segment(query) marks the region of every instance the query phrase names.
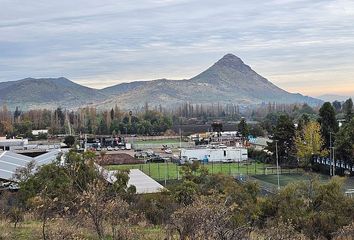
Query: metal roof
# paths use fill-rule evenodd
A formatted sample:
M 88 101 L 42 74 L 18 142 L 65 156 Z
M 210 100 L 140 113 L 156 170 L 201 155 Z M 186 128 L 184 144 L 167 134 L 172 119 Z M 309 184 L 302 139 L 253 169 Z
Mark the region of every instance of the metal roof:
M 154 193 L 162 191 L 164 187 L 149 176 L 145 174 L 145 173 L 138 169 L 131 169 L 129 173 L 129 177 L 128 186 L 133 184 L 136 188 L 136 192 L 139 193 Z
M 163 186 L 149 176 L 142 172 L 141 170 L 137 169 L 130 169 L 129 176 L 128 186 L 134 185 L 136 188 L 136 193 L 140 194 L 147 193 L 156 193 L 161 191 L 165 188 Z M 95 164 L 97 168 L 108 182 L 113 183 L 117 180 L 115 176 L 116 172 L 118 171 L 109 171 L 97 164 Z
M 54 150 L 49 152 L 48 152 L 34 158 L 30 157 L 24 155 L 9 151 L 0 152 L 0 179 L 11 180 L 13 180 L 13 175 L 16 171 L 16 169 L 26 167 L 28 163 L 32 162 L 30 161 L 35 161 L 37 167 L 38 166 L 39 166 L 53 162 L 57 157 L 60 152 L 59 150 Z
M 56 160 L 61 150 L 53 150 L 33 158 L 20 154 L 9 151 L 0 152 L 0 179 L 11 181 L 13 180 L 13 176 L 17 169 L 26 167 L 29 162 L 35 161 L 37 167 L 46 164 L 48 164 Z M 131 169 L 129 175 L 128 186 L 135 185 L 137 194 L 148 193 L 154 193 L 159 192 L 165 188 L 153 179 L 141 171 L 137 169 Z M 108 182 L 112 183 L 117 180 L 115 175 L 118 171 L 109 171 L 100 166 L 95 164 L 97 168 Z

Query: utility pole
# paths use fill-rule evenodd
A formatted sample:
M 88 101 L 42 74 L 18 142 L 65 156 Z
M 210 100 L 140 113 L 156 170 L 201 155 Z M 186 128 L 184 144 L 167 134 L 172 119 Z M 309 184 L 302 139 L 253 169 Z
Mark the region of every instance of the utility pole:
M 164 180 L 165 188 L 167 185 L 167 168 L 168 170 L 167 165 L 167 160 L 165 157 L 165 173 Z
M 280 190 L 280 184 L 279 171 L 279 167 L 278 152 L 278 144 L 277 146 L 278 140 L 275 140 L 276 152 L 276 157 L 277 173 L 277 178 L 278 190 Z
M 179 132 L 180 140 L 179 138 L 180 142 L 180 145 L 179 143 L 180 146 L 179 145 L 180 148 L 181 150 L 182 146 L 182 137 L 181 128 L 179 128 Z
M 329 158 L 330 162 L 329 164 L 330 172 L 330 176 L 333 176 L 332 167 L 332 132 L 329 132 L 330 136 L 330 144 L 329 148 L 330 152 L 330 160 Z
M 335 158 L 334 145 L 332 148 L 333 154 L 332 152 L 333 162 L 333 174 L 335 177 L 335 171 L 336 167 Z

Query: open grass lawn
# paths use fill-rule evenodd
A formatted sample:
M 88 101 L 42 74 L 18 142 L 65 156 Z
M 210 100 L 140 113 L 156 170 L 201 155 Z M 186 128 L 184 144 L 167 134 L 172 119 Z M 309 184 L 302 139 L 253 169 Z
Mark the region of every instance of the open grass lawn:
M 118 165 L 110 165 L 105 167 L 110 170 L 133 169 L 139 169 L 156 180 L 173 179 L 179 179 L 181 167 L 173 163 L 148 163 L 144 164 Z M 254 163 L 247 165 L 243 163 L 209 163 L 207 164 L 203 164 L 209 171 L 211 173 L 222 173 L 226 175 L 230 175 L 234 176 L 239 175 L 247 175 L 264 174 L 264 167 L 269 166 L 262 163 Z
M 311 177 L 317 177 L 320 181 L 320 182 L 324 183 L 328 182 L 331 178 L 327 175 L 325 175 L 318 173 L 308 173 L 301 171 L 299 173 L 293 172 L 295 173 L 290 173 L 280 174 L 279 177 L 280 186 L 283 187 L 290 183 L 294 182 L 305 181 L 309 181 Z M 275 174 L 270 174 L 268 175 L 256 175 L 252 176 L 252 179 L 258 181 L 260 185 L 264 188 L 269 189 L 273 189 L 273 192 L 277 187 L 277 175 Z M 344 192 L 348 189 L 354 189 L 354 178 L 352 177 L 350 178 L 346 178 L 344 182 L 343 189 Z
M 243 163 L 213 163 L 203 164 L 209 171 L 211 173 L 221 173 L 232 176 L 247 175 L 251 176 L 253 180 L 257 180 L 262 185 L 267 186 L 275 189 L 277 185 L 277 177 L 275 169 L 271 175 L 271 170 L 264 170 L 272 165 L 260 163 L 254 163 L 247 165 Z M 170 162 L 168 163 L 152 163 L 140 164 L 118 165 L 109 165 L 105 167 L 110 170 L 133 169 L 139 169 L 156 180 L 159 181 L 181 179 L 181 168 L 182 167 Z M 307 173 L 300 169 L 281 169 L 280 180 L 280 184 L 282 187 L 292 182 L 303 181 L 307 181 L 314 176 L 318 177 L 320 181 L 325 182 L 329 180 L 329 176 L 317 173 Z M 344 188 L 354 188 L 354 177 L 346 180 Z
M 279 177 L 280 186 L 285 186 L 290 183 L 292 182 L 303 181 L 307 181 L 311 178 L 310 174 L 304 173 L 305 172 L 301 172 L 297 173 L 290 173 L 280 174 Z M 266 175 L 258 175 L 252 176 L 256 179 L 262 182 L 271 183 L 269 184 L 277 185 L 277 175 L 275 174 L 270 174 Z M 321 181 L 325 182 L 329 180 L 329 177 L 324 175 L 319 174 L 311 173 L 313 177 L 314 176 L 318 177 Z

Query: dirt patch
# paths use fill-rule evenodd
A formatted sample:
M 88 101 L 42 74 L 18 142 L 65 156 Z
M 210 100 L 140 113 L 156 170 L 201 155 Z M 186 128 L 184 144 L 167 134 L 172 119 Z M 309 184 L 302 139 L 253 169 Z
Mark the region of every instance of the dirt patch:
M 141 160 L 139 160 L 126 153 L 118 153 L 114 154 L 108 154 L 104 155 L 103 159 L 99 156 L 97 156 L 96 161 L 99 164 L 104 166 L 105 165 L 111 165 L 130 164 L 136 164 L 143 163 L 143 161 Z

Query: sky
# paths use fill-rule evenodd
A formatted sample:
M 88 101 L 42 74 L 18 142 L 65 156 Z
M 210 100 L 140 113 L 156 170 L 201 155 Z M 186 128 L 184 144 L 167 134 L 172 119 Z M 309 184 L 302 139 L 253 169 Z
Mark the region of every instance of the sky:
M 0 81 L 16 80 L 28 77 L 66 77 L 80 84 L 95 88 L 101 88 L 123 82 L 164 78 L 173 79 L 188 79 L 203 71 L 227 53 L 232 53 L 241 58 L 258 73 L 285 90 L 315 96 L 326 94 L 336 94 L 354 97 L 354 0 L 348 0 L 155 0 L 35 0 L 0 0 Z

